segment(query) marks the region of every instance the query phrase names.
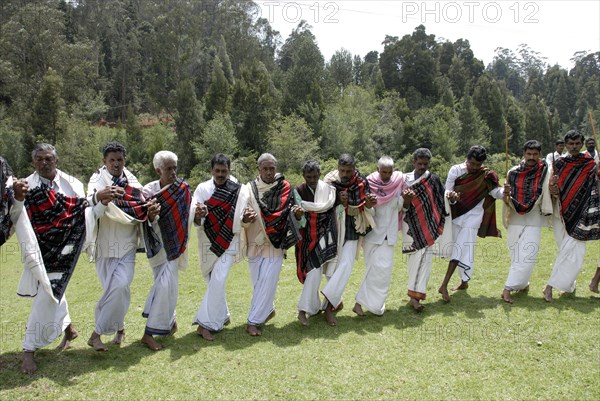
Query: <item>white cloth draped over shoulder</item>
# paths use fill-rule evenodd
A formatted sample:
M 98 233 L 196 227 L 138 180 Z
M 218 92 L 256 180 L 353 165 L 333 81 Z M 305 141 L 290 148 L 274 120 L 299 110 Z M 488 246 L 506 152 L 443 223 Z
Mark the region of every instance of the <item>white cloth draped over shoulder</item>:
M 246 251 L 246 242 L 245 231 L 242 227 L 243 212 L 249 201 L 248 185 L 241 185 L 238 197 L 236 202 L 234 218 L 232 230 L 234 237 L 226 253 L 235 253 L 234 259 L 234 263 L 238 263 L 244 258 Z M 210 249 L 211 244 L 204 230 L 204 219 L 202 219 L 201 225 L 196 226 L 198 241 L 198 251 L 202 276 L 206 279 L 212 271 L 219 257 L 213 253 Z M 200 184 L 195 191 L 193 197 L 193 201 L 194 213 L 191 213 L 190 221 L 194 221 L 193 217 L 195 212 L 196 203 L 204 203 L 210 199 L 216 188 L 213 178 Z M 237 183 L 236 178 L 231 176 L 228 178 Z
M 49 278 L 45 268 L 42 256 L 35 233 L 32 226 L 24 206 L 16 223 L 16 231 L 17 237 L 21 250 L 23 266 L 24 268 L 18 285 L 17 292 L 18 295 L 28 297 L 35 297 L 38 292 L 40 286 L 49 296 L 55 303 L 60 302 L 54 297 Z M 57 169 L 55 178 L 51 181 L 43 178 L 36 172 L 26 178 L 30 189 L 36 188 L 43 184 L 49 185 L 54 190 L 69 196 L 85 197 L 85 193 L 83 185 L 79 180 Z
M 127 225 L 133 225 L 137 226 L 138 232 L 138 243 L 141 243 L 142 235 L 139 226 L 140 221 L 128 215 L 118 208 L 114 203 L 110 202 L 106 206 L 99 202 L 94 202 L 95 193 L 109 186 L 114 186 L 113 177 L 108 171 L 105 165 L 103 166 L 91 176 L 88 186 L 88 200 L 93 207 L 89 207 L 86 211 L 86 240 L 83 247 L 90 257 L 90 262 L 95 261 L 98 244 L 98 219 L 103 216 L 117 223 Z M 126 177 L 129 185 L 135 188 L 142 190 L 142 186 L 134 175 L 125 167 L 123 173 Z
M 338 250 L 337 257 L 329 261 L 323 266 L 324 270 L 324 274 L 328 277 L 332 276 L 338 264 L 338 260 L 341 255 L 345 239 L 345 224 L 346 214 L 355 217 L 355 227 L 358 232 L 366 232 L 367 228 L 376 226 L 373 215 L 374 211 L 372 209 L 358 207 L 349 205 L 347 208 L 340 204 L 335 209 L 336 222 L 338 235 L 337 248 Z M 333 170 L 326 175 L 323 181 L 328 184 L 330 184 L 336 181 L 340 181 L 338 170 Z M 359 244 L 356 248 L 354 259 L 357 260 L 364 240 L 364 236 L 359 237 Z
M 143 189 L 143 194 L 146 199 L 148 199 L 156 194 L 169 187 L 171 184 L 161 188 L 159 179 L 147 184 Z M 156 267 L 168 262 L 165 250 L 163 246 L 158 253 L 153 257 L 148 259 L 148 261 L 151 267 Z M 187 267 L 189 258 L 189 243 L 183 254 L 182 254 L 177 258 L 178 270 L 185 271 Z M 158 223 L 160 217 L 158 215 L 153 222 L 147 222 L 142 224 L 149 224 L 159 238 L 161 238 L 162 244 L 164 242 Z M 193 226 L 193 216 L 195 215 L 196 205 L 193 201 L 190 207 L 190 213 L 188 221 L 188 236 Z M 145 235 L 143 231 L 142 229 L 142 235 Z

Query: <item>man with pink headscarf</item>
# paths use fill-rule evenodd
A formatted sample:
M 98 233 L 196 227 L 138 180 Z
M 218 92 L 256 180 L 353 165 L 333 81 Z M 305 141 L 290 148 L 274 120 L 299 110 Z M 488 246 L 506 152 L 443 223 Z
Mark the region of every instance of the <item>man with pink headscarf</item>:
M 367 177 L 372 193 L 377 196 L 377 203 L 374 207 L 374 217 L 375 225 L 369 233 L 365 236 L 364 251 L 366 270 L 362 283 L 356 296 L 356 303 L 353 310 L 358 316 L 364 316 L 363 306 L 372 314 L 381 315 L 385 312 L 385 301 L 387 297 L 393 268 L 394 256 L 394 247 L 398 239 L 399 223 L 399 214 L 404 202 L 402 194 L 405 184 L 403 173 L 394 170 L 394 162 L 389 156 L 382 156 L 378 162 L 378 171 L 371 174 Z

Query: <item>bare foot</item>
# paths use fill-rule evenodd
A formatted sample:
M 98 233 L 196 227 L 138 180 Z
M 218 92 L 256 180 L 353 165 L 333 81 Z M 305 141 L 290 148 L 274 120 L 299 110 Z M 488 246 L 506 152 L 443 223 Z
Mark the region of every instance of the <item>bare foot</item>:
M 363 317 L 367 315 L 363 312 L 362 307 L 359 303 L 355 303 L 355 304 L 352 310 L 355 313 L 359 316 Z
M 529 285 L 528 285 L 522 289 L 521 289 L 516 292 L 521 293 L 525 293 L 529 291 Z
M 442 298 L 445 303 L 449 303 L 450 302 L 450 298 L 446 287 L 445 286 L 439 288 L 438 291 L 442 296 Z
M 177 322 L 175 320 L 168 335 L 171 336 L 173 336 L 178 330 Z
M 309 322 L 305 311 L 299 311 L 298 315 L 298 319 L 303 326 L 309 326 Z
M 70 346 L 70 342 L 74 340 L 78 337 L 78 332 L 73 328 L 72 324 L 69 324 L 65 329 L 63 339 L 57 348 L 57 350 L 63 351 L 69 348 Z
M 512 299 L 510 294 L 510 290 L 506 289 L 504 289 L 501 295 L 501 299 L 502 298 L 504 302 L 511 304 L 513 303 L 513 299 Z
M 461 281 L 461 284 L 456 287 L 451 290 L 453 291 L 466 290 L 469 286 L 468 282 L 464 281 Z
M 246 332 L 251 336 L 261 336 L 262 333 L 261 332 L 256 325 L 247 324 L 246 327 Z
M 551 302 L 553 301 L 553 297 L 552 290 L 554 288 L 549 285 L 548 285 L 544 288 L 543 292 L 544 298 L 546 302 Z
M 324 313 L 325 321 L 326 319 L 328 325 L 332 326 L 336 326 L 337 324 L 337 320 L 335 319 L 333 306 L 332 305 L 328 303 L 326 309 L 325 307 Z
M 413 308 L 415 311 L 419 312 L 423 311 L 425 307 L 424 305 L 420 303 L 420 300 L 414 298 L 410 298 L 410 304 Z
M 207 341 L 213 341 L 216 339 L 215 338 L 209 330 L 199 325 L 196 331 L 197 334 Z
M 265 321 L 265 323 L 269 321 L 276 316 L 276 313 L 274 309 L 268 316 Z
M 108 351 L 108 349 L 106 345 L 101 341 L 101 339 L 100 335 L 95 332 L 93 332 L 90 338 L 87 343 L 90 347 L 94 348 L 94 350 L 99 351 Z
M 342 311 L 344 309 L 344 305 L 341 301 L 337 308 L 334 308 L 333 311 L 337 313 L 338 312 Z
M 230 325 L 231 321 L 229 318 L 224 322 L 224 326 L 226 326 Z
M 599 288 L 600 276 L 599 278 L 598 276 L 599 280 L 596 280 L 596 279 L 597 274 L 592 280 L 589 285 L 590 292 L 591 291 L 595 293 L 600 293 Z
M 141 340 L 141 343 L 147 346 L 150 350 L 154 351 L 158 351 L 162 349 L 164 347 L 154 339 L 154 337 L 148 334 L 144 334 Z
M 122 344 L 125 338 L 125 331 L 124 329 L 122 330 L 117 331 L 114 337 L 112 342 L 115 344 L 119 345 Z
M 29 351 L 25 351 L 23 354 L 23 360 L 21 370 L 22 373 L 29 374 L 33 374 L 37 369 L 37 365 L 35 364 L 34 357 L 34 352 Z

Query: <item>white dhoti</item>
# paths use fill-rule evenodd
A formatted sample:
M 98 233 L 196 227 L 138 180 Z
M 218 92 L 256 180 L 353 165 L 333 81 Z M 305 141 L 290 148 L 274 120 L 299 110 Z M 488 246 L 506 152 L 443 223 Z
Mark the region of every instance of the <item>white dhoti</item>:
M 22 344 L 24 351 L 29 351 L 33 352 L 48 345 L 58 338 L 71 322 L 69 314 L 67 301 L 64 295 L 58 304 L 44 291 L 40 290 L 34 298 L 30 315 L 27 323 L 25 335 Z
M 473 228 L 463 227 L 453 224 L 452 232 L 453 236 L 453 245 L 451 259 L 449 260 L 458 262 L 458 268 L 461 281 L 467 282 L 472 278 L 474 261 L 474 251 L 478 228 Z
M 556 288 L 564 292 L 573 292 L 575 289 L 575 282 L 576 278 L 583 266 L 586 247 L 586 243 L 575 239 L 569 236 L 564 229 L 564 225 L 554 225 L 554 230 L 562 230 L 564 234 L 558 250 L 558 254 L 548 283 L 551 287 Z
M 364 278 L 357 294 L 355 298 L 358 303 L 372 313 L 378 315 L 382 315 L 385 310 L 385 301 L 388 294 L 393 267 L 394 247 L 385 241 L 380 245 L 374 244 L 367 242 L 364 243 L 364 256 L 366 267 Z
M 99 300 L 95 310 L 95 317 L 96 323 L 95 332 L 102 335 L 108 335 L 112 334 L 116 331 L 124 329 L 124 319 L 129 307 L 130 301 L 130 285 L 133 279 L 134 273 L 135 251 L 131 251 L 121 258 L 107 258 L 99 257 L 96 261 L 96 270 L 103 290 L 103 294 Z
M 332 275 L 328 277 L 328 281 L 321 293 L 326 297 L 326 299 L 335 309 L 339 306 L 342 300 L 343 292 L 349 280 L 355 259 L 358 247 L 358 240 L 347 240 L 344 244 L 341 252 L 338 258 L 337 265 Z
M 249 257 L 248 265 L 253 289 L 253 294 L 248 319 L 248 323 L 252 325 L 259 325 L 265 322 L 267 318 L 275 309 L 274 303 L 274 299 L 281 269 L 283 261 L 283 255 L 276 255 L 267 257 L 259 256 Z
M 529 280 L 536 262 L 539 250 L 542 227 L 525 225 L 509 224 L 507 231 L 508 233 L 507 244 L 510 251 L 511 263 L 507 280 L 504 288 L 511 291 L 518 291 L 526 288 L 529 284 Z
M 432 270 L 432 258 L 434 250 L 434 246 L 430 246 L 425 248 L 417 250 L 409 254 L 407 263 L 408 271 L 408 297 L 419 300 L 425 300 L 428 281 Z
M 223 253 L 216 261 L 212 270 L 207 277 L 207 287 L 204 297 L 195 317 L 193 324 L 197 324 L 211 331 L 220 331 L 230 319 L 230 315 L 226 299 L 226 281 L 231 268 L 235 262 L 236 255 L 229 253 Z
M 172 261 L 168 261 L 157 266 L 153 267 L 154 284 L 150 290 L 146 300 L 142 316 L 147 318 L 145 332 L 145 334 L 152 335 L 169 335 L 175 322 L 175 312 L 178 296 L 178 259 Z
M 309 271 L 303 284 L 303 288 L 298 305 L 298 310 L 303 311 L 310 316 L 314 315 L 320 312 L 321 308 L 320 289 L 323 268 L 322 267 Z

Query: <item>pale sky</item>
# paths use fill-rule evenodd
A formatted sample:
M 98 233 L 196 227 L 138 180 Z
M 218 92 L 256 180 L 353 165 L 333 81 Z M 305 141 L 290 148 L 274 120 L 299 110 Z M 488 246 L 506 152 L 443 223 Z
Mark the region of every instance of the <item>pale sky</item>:
M 486 67 L 492 60 L 498 46 L 516 51 L 519 44 L 526 43 L 534 51 L 541 53 L 547 63 L 553 65 L 557 63 L 565 69 L 574 66 L 570 60 L 576 51 L 596 52 L 600 50 L 600 0 L 568 1 L 564 0 L 510 1 L 429 1 L 407 1 L 401 0 L 373 1 L 359 0 L 309 1 L 261 0 L 255 2 L 261 6 L 262 14 L 281 35 L 284 41 L 302 18 L 311 25 L 322 54 L 327 62 L 336 50 L 344 48 L 363 57 L 371 50 L 383 52 L 383 41 L 386 35 L 402 37 L 413 32 L 415 27 L 422 24 L 426 27 L 426 32 L 453 42 L 460 38 L 468 39 L 475 56 L 483 61 Z

